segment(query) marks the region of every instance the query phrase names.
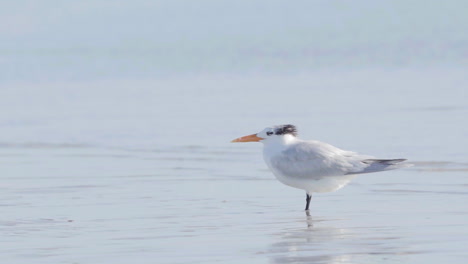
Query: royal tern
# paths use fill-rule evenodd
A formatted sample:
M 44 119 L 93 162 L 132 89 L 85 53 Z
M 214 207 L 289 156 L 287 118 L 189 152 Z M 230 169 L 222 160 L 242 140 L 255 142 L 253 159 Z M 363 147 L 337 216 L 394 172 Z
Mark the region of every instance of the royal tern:
M 297 138 L 297 130 L 294 125 L 286 124 L 266 128 L 258 133 L 238 138 L 230 142 L 259 142 L 263 143 L 263 156 L 266 163 L 269 168 L 278 180 L 283 184 L 306 191 L 306 205 L 305 210 L 309 210 L 309 205 L 313 192 L 330 192 L 335 191 L 343 187 L 347 184 L 359 174 L 383 171 L 412 166 L 410 164 L 400 163 L 407 159 L 377 159 L 371 156 L 363 155 L 350 151 L 343 150 L 326 143 L 312 140 L 305 141 Z

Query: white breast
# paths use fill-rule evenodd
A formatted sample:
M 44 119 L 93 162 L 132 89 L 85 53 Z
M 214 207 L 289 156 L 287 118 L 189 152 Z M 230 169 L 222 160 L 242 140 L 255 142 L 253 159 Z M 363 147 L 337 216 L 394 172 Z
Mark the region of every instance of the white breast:
M 309 142 L 300 141 L 288 145 L 274 144 L 265 145 L 263 154 L 265 162 L 278 180 L 284 184 L 292 187 L 302 189 L 309 193 L 316 192 L 329 192 L 337 190 L 345 186 L 351 180 L 357 176 L 353 175 L 344 175 L 348 172 L 357 169 L 352 159 L 343 158 L 347 152 L 322 143 L 316 146 L 314 142 Z
M 286 175 L 273 166 L 270 162 L 265 159 L 267 165 L 277 179 L 282 183 L 289 186 L 300 189 L 304 190 L 309 193 L 316 192 L 330 192 L 335 191 L 343 187 L 356 177 L 356 175 L 326 176 L 328 177 L 315 177 L 312 174 L 311 177 L 306 177 L 302 178 L 296 177 L 290 175 Z

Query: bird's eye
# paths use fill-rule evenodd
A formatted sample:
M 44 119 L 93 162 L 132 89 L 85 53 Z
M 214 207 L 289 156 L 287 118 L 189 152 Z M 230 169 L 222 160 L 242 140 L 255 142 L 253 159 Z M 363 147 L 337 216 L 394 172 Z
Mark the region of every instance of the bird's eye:
M 269 131 L 265 133 L 268 135 L 266 136 L 270 136 L 274 133 L 270 131 Z

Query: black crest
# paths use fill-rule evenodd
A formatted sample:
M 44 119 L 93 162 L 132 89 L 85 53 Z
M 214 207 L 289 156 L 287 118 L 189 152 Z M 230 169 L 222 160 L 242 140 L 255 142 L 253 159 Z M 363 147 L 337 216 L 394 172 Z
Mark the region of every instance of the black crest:
M 286 124 L 288 125 L 284 125 L 276 126 L 275 129 L 275 134 L 277 135 L 281 135 L 290 134 L 294 136 L 297 136 L 297 130 L 295 126 L 290 124 Z

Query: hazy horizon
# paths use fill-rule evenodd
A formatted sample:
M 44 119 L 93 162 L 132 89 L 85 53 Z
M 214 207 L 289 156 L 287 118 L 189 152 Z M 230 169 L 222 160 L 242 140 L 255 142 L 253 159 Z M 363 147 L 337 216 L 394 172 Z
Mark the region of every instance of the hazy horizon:
M 468 2 L 464 1 L 352 1 L 301 1 L 292 2 L 274 1 L 94 1 L 67 2 L 45 1 L 21 1 L 5 3 L 0 13 L 3 20 L 0 30 L 0 76 L 3 81 L 36 81 L 155 78 L 170 75 L 205 74 L 292 73 L 331 69 L 381 68 L 388 69 L 428 67 L 437 68 L 465 67 L 468 63 L 468 35 L 466 31 Z

